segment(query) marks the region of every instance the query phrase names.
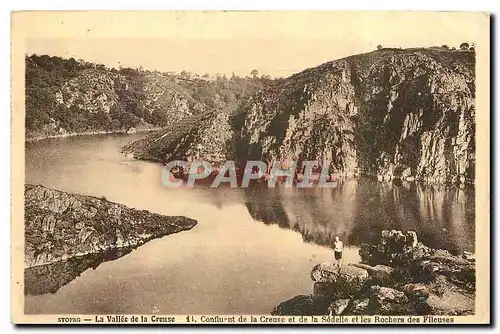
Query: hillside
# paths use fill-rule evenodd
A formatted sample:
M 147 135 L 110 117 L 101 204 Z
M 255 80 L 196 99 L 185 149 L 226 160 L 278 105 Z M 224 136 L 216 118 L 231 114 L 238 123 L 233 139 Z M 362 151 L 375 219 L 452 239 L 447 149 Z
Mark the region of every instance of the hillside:
M 473 50 L 459 51 L 440 48 L 423 49 L 383 49 L 330 62 L 301 72 L 286 79 L 272 82 L 248 98 L 241 99 L 236 112 L 230 113 L 226 110 L 185 118 L 174 126 L 167 127 L 125 147 L 123 151 L 141 159 L 151 159 L 164 162 L 174 159 L 186 159 L 197 154 L 215 164 L 234 157 L 241 162 L 249 159 L 273 161 L 289 157 L 300 160 L 333 160 L 332 169 L 347 176 L 355 174 L 374 175 L 388 179 L 395 177 L 411 180 L 416 179 L 439 182 L 473 183 L 475 176 L 475 54 Z
M 218 76 L 215 80 L 209 80 L 184 72 L 180 74 L 153 72 L 140 69 L 125 68 L 121 69 L 107 68 L 103 65 L 88 63 L 81 60 L 67 59 L 56 57 L 32 55 L 26 58 L 26 136 L 28 140 L 73 134 L 125 131 L 131 128 L 142 129 L 150 129 L 172 125 L 184 118 L 210 111 L 218 107 L 232 109 L 238 101 L 252 94 L 263 86 L 267 79 L 255 78 L 246 78 Z

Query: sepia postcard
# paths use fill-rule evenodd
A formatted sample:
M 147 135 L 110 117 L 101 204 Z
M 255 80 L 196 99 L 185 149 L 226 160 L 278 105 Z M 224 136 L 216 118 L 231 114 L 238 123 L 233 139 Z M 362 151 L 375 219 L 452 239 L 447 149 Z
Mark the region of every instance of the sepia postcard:
M 290 325 L 407 324 L 411 325 L 490 324 L 490 15 L 484 12 L 238 11 L 30 11 L 12 13 L 12 117 L 11 320 L 17 324 L 101 324 Z

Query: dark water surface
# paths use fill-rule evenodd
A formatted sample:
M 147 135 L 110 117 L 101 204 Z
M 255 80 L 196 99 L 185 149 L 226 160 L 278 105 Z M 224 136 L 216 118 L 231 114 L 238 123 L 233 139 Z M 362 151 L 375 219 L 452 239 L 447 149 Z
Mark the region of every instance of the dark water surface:
M 381 183 L 370 179 L 351 180 L 334 189 L 261 188 L 237 189 L 168 189 L 161 185 L 162 165 L 134 160 L 120 154 L 120 147 L 141 135 L 107 135 L 100 136 L 49 140 L 26 144 L 26 182 L 72 192 L 102 197 L 139 209 L 144 209 L 167 215 L 184 215 L 198 220 L 199 224 L 191 230 L 151 241 L 133 251 L 101 259 L 96 257 L 59 264 L 46 272 L 53 273 L 41 284 L 26 291 L 25 307 L 26 313 L 68 313 L 247 314 L 267 314 L 280 302 L 299 294 L 311 292 L 312 284 L 309 276 L 311 267 L 318 262 L 331 261 L 332 252 L 329 246 L 338 234 L 346 246 L 344 253 L 345 263 L 359 261 L 358 247 L 361 242 L 367 242 L 382 229 L 416 230 L 420 240 L 432 247 L 445 248 L 456 254 L 464 250 L 474 251 L 475 219 L 474 189 L 464 189 L 406 184 Z M 30 272 L 30 277 L 36 277 L 37 272 Z

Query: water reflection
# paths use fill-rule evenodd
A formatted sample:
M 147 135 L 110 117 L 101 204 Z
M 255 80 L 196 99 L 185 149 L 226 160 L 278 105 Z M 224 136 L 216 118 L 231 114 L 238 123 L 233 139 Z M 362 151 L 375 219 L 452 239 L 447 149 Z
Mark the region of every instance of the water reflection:
M 244 202 L 252 217 L 267 224 L 276 224 L 282 228 L 292 229 L 301 233 L 304 241 L 328 246 L 332 244 L 335 236 L 340 236 L 346 245 L 358 246 L 361 242 L 368 242 L 383 229 L 415 230 L 423 242 L 434 248 L 444 248 L 456 254 L 465 250 L 474 251 L 475 217 L 474 188 L 466 189 L 409 183 L 383 183 L 369 179 L 346 181 L 341 187 L 334 189 L 315 188 L 311 189 L 289 188 L 282 187 L 270 188 L 263 186 L 244 189 Z M 212 189 L 206 191 L 211 192 L 218 191 Z M 222 206 L 220 197 L 218 205 Z
M 243 203 L 252 218 L 267 225 L 276 225 L 283 229 L 293 230 L 301 234 L 303 242 L 332 247 L 335 236 L 342 238 L 347 250 L 350 246 L 358 246 L 379 234 L 381 229 L 390 229 L 415 230 L 424 243 L 435 248 L 444 248 L 453 253 L 458 253 L 464 250 L 474 251 L 474 189 L 447 188 L 427 185 L 382 183 L 369 179 L 346 181 L 341 187 L 332 189 L 322 188 L 307 189 L 278 187 L 269 189 L 265 184 L 245 189 L 212 189 L 206 188 L 189 190 L 197 200 L 208 202 L 224 212 L 227 206 Z M 36 295 L 54 293 L 90 268 L 96 269 L 101 263 L 117 259 L 131 252 L 131 248 L 57 262 L 52 264 L 25 269 L 25 294 Z
M 53 263 L 24 269 L 25 295 L 42 295 L 48 293 L 54 294 L 62 287 L 75 279 L 85 271 L 91 268 L 95 270 L 98 266 L 104 262 L 115 260 L 130 253 L 132 251 L 131 247 L 106 251 L 100 254 L 91 254 L 81 257 L 58 261 Z
M 384 228 L 411 229 L 417 231 L 421 240 L 430 246 L 446 248 L 456 253 L 462 250 L 474 251 L 475 212 L 474 189 L 447 188 L 411 183 L 382 183 L 369 179 L 351 180 L 334 189 L 267 188 L 264 184 L 247 189 L 205 188 L 176 190 L 163 187 L 160 182 L 162 165 L 129 159 L 120 154 L 120 148 L 130 141 L 132 137 L 107 136 L 39 142 L 26 146 L 26 182 L 78 193 L 107 198 L 137 209 L 144 209 L 166 215 L 184 215 L 198 220 L 200 226 L 186 233 L 153 240 L 115 262 L 121 255 L 102 258 L 90 256 L 26 270 L 26 313 L 129 313 L 149 313 L 157 306 L 166 314 L 177 312 L 199 314 L 210 310 L 216 314 L 268 314 L 277 303 L 310 288 L 309 270 L 315 263 L 331 260 L 330 249 L 318 245 L 331 246 L 336 235 L 344 240 L 346 263 L 359 261 L 356 247 Z M 283 277 L 287 277 L 288 284 L 282 284 Z M 255 291 L 260 291 L 259 298 L 255 298 Z

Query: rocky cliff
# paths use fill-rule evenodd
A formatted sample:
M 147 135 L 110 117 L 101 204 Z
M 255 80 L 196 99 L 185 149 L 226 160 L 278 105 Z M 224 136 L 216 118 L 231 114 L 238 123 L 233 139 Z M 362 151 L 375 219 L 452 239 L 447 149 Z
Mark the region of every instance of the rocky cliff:
M 429 49 L 396 50 L 382 50 L 338 60 L 304 71 L 289 78 L 277 89 L 266 91 L 252 98 L 245 107 L 246 115 L 241 135 L 247 145 L 246 154 L 251 157 L 264 157 L 274 159 L 286 156 L 304 160 L 328 160 L 333 162 L 336 169 L 347 174 L 362 173 L 388 178 L 399 177 L 438 181 L 472 182 L 474 178 L 474 118 L 475 112 L 474 53 Z
M 195 220 L 184 217 L 168 217 L 142 210 L 137 210 L 99 198 L 68 193 L 39 186 L 25 185 L 25 267 L 40 266 L 89 254 L 99 254 L 120 249 L 137 247 L 152 239 L 179 232 L 193 228 L 196 224 Z
M 363 246 L 359 252 L 363 263 L 338 266 L 337 264 L 323 263 L 314 266 L 311 272 L 311 278 L 314 282 L 312 294 L 300 295 L 281 303 L 272 311 L 273 315 L 467 315 L 474 314 L 476 270 L 474 258 L 469 254 L 460 257 L 451 255 L 446 250 L 432 249 L 419 242 L 416 232 L 389 231 L 385 229 L 373 244 Z
M 234 141 L 235 135 L 230 123 L 230 111 L 226 108 L 221 108 L 182 120 L 174 125 L 160 130 L 130 144 L 123 148 L 123 153 L 132 155 L 136 158 L 161 162 L 166 162 L 176 160 L 181 160 L 185 161 L 198 156 L 209 162 L 215 167 L 219 166 L 227 160 L 234 160 Z
M 276 80 L 252 96 L 240 102 L 237 114 L 227 119 L 217 120 L 218 129 L 211 128 L 213 123 L 204 118 L 202 122 L 197 121 L 198 133 L 219 131 L 211 137 L 221 136 L 224 140 L 212 142 L 210 138 L 186 137 L 181 136 L 175 142 L 196 140 L 183 148 L 175 147 L 175 154 L 171 155 L 170 141 L 166 144 L 161 139 L 169 130 L 149 137 L 124 149 L 128 153 L 132 153 L 138 158 L 155 156 L 156 160 L 165 161 L 175 157 L 187 157 L 192 154 L 191 147 L 209 142 L 214 144 L 202 153 L 214 160 L 213 155 L 222 158 L 233 156 L 240 161 L 252 159 L 270 162 L 288 157 L 300 160 L 331 160 L 333 169 L 347 176 L 355 174 L 375 175 L 383 179 L 399 178 L 452 183 L 474 183 L 475 172 L 475 51 L 460 51 L 441 48 L 423 49 L 383 49 L 330 62 L 301 72 L 283 80 Z M 227 145 L 227 138 L 231 138 L 232 145 Z
M 125 132 L 132 127 L 137 130 L 163 127 L 175 124 L 185 118 L 213 111 L 220 107 L 229 108 L 237 101 L 251 94 L 263 84 L 263 79 L 240 78 L 235 76 L 228 80 L 224 75 L 211 80 L 188 73 L 178 74 L 127 68 L 116 69 L 97 64 L 88 63 L 82 60 L 66 59 L 56 57 L 32 55 L 26 59 L 26 139 L 33 140 L 50 137 L 111 132 Z

